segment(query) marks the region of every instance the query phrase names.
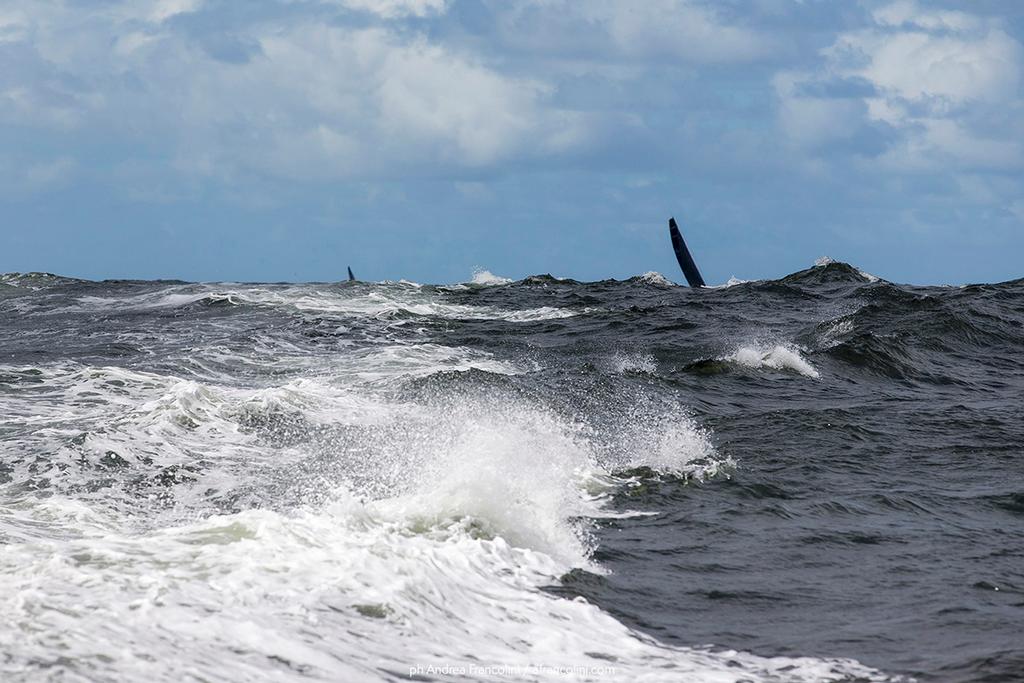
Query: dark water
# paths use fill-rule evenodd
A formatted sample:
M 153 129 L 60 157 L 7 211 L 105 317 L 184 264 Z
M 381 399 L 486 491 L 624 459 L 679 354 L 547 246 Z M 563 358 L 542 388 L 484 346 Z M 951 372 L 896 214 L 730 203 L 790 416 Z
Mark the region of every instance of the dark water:
M 437 287 L 406 284 L 202 285 L 161 282 L 89 282 L 39 276 L 6 276 L 0 287 L 0 397 L 7 416 L 0 424 L 0 503 L 12 511 L 0 527 L 0 549 L 82 537 L 91 523 L 127 541 L 209 517 L 268 510 L 288 517 L 297 507 L 322 505 L 339 481 L 360 500 L 385 500 L 416 490 L 424 462 L 453 451 L 474 454 L 427 469 L 465 472 L 453 496 L 511 466 L 470 503 L 442 503 L 444 519 L 478 518 L 486 536 L 559 558 L 561 579 L 545 581 L 541 598 L 559 606 L 580 595 L 615 620 L 670 647 L 696 648 L 728 666 L 729 649 L 756 655 L 854 659 L 887 675 L 946 681 L 1024 681 L 1024 281 L 954 288 L 914 287 L 872 280 L 845 264 L 831 263 L 778 279 L 696 291 L 654 277 L 586 283 L 540 276 L 516 282 Z M 547 496 L 551 463 L 571 457 L 605 476 L 601 515 L 565 502 L 565 486 Z M 27 618 L 5 622 L 8 673 L 30 677 L 44 670 L 46 642 L 23 635 Z M 56 500 L 85 505 L 100 523 L 79 512 L 50 527 L 37 505 Z M 2 567 L 13 587 L 20 567 L 42 567 L 28 550 Z M 612 652 L 632 680 L 649 660 Z M 736 679 L 778 680 L 752 664 L 739 663 Z M 582 561 L 557 530 L 566 525 L 585 542 Z M 46 589 L 74 597 L 75 579 L 60 575 Z M 117 662 L 77 671 L 101 679 L 119 670 Z M 502 625 L 468 613 L 451 616 L 496 631 Z M 360 673 L 400 679 L 394 670 L 365 664 Z M 316 678 L 317 663 L 280 674 Z M 434 410 L 419 424 L 403 410 Z M 403 612 L 397 598 L 381 613 Z M 49 666 L 75 673 L 71 660 Z M 480 466 L 483 450 L 498 454 Z

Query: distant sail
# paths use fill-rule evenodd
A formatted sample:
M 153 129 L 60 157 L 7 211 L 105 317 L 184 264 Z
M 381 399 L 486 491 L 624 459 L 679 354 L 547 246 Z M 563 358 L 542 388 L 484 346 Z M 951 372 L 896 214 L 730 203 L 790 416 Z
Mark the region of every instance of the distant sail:
M 674 218 L 670 218 L 669 223 L 670 235 L 674 251 L 680 266 L 687 281 L 691 287 L 704 287 L 705 283 L 685 243 Z
M 351 267 L 347 267 L 348 275 L 348 280 L 351 281 L 355 281 L 356 279 L 352 271 Z

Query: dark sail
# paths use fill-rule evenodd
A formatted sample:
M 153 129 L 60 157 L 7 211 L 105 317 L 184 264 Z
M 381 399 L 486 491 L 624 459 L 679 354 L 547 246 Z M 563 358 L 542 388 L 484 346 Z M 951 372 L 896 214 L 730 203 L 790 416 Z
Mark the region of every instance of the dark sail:
M 347 267 L 348 273 L 348 280 L 351 281 L 355 281 L 355 277 L 352 271 L 351 267 Z
M 670 234 L 673 248 L 680 266 L 687 281 L 691 287 L 704 287 L 705 283 L 685 243 L 674 218 L 670 218 L 669 223 Z

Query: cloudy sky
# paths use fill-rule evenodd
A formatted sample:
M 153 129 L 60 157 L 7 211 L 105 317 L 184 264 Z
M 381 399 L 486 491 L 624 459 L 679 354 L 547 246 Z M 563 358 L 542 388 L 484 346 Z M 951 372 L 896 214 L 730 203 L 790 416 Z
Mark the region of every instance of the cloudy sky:
M 0 271 L 41 270 L 91 278 L 122 277 L 222 280 L 333 280 L 349 265 L 364 279 L 465 280 L 477 265 L 509 278 L 544 272 L 590 280 L 658 270 L 679 281 L 665 222 L 675 214 L 708 281 L 779 277 L 827 255 L 895 281 L 942 284 L 1024 277 L 1024 2 L 985 0 L 962 2 L 783 0 L 585 0 L 0 0 Z

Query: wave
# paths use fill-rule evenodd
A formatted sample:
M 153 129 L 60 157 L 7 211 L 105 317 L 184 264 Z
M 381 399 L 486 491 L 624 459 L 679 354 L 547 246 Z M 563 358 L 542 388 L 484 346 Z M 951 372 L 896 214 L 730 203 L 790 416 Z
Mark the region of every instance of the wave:
M 635 280 L 651 285 L 667 287 L 676 286 L 676 283 L 673 282 L 660 273 L 654 271 L 650 271 L 630 279 Z
M 347 290 L 352 288 L 349 282 L 329 283 L 245 283 L 223 282 L 196 283 L 173 279 L 161 280 L 108 280 L 96 281 L 44 272 L 0 272 L 0 284 L 39 290 L 65 285 L 69 286 L 86 285 L 94 287 L 128 284 L 151 286 L 158 283 L 178 288 L 237 289 L 276 287 L 281 290 L 314 289 L 320 292 L 331 290 Z M 715 289 L 750 283 L 777 283 L 790 284 L 804 281 L 808 284 L 847 281 L 853 283 L 887 283 L 886 280 L 850 264 L 827 256 L 822 256 L 809 268 L 794 272 L 775 280 L 748 280 L 731 276 L 725 284 L 708 287 Z M 608 281 L 588 282 L 546 274 L 532 275 L 518 281 L 494 274 L 485 269 L 476 268 L 468 284 L 485 286 L 502 284 L 525 285 L 562 284 L 567 285 L 597 284 Z M 1020 278 L 997 283 L 976 283 L 959 285 L 935 284 L 936 289 L 954 288 L 973 293 L 983 290 L 1013 289 L 1024 283 L 1024 279 Z M 404 279 L 382 281 L 375 283 L 357 283 L 363 290 L 366 286 L 410 290 L 435 289 L 444 286 L 419 283 Z M 649 271 L 628 279 L 627 282 L 640 281 L 663 286 L 676 286 L 675 282 L 655 271 Z
M 131 311 L 153 310 L 150 347 L 158 359 L 133 358 L 129 369 L 71 361 L 0 367 L 0 409 L 11 454 L 0 471 L 15 504 L 0 506 L 0 532 L 11 551 L 0 556 L 0 610 L 21 626 L 0 631 L 4 651 L 14 654 L 0 663 L 0 676 L 31 678 L 44 668 L 87 679 L 138 678 L 399 679 L 421 666 L 575 667 L 612 680 L 883 680 L 883 675 L 849 660 L 757 656 L 739 652 L 670 646 L 640 634 L 584 599 L 563 599 L 546 590 L 575 568 L 604 573 L 594 530 L 612 517 L 629 515 L 630 493 L 655 481 L 666 486 L 732 475 L 738 466 L 684 400 L 670 369 L 680 348 L 689 350 L 700 315 L 716 314 L 728 339 L 743 339 L 751 320 L 713 302 L 763 285 L 712 293 L 695 303 L 683 293 L 608 281 L 590 286 L 538 277 L 528 282 L 444 290 L 428 285 L 165 285 L 124 298 L 94 288 L 68 295 L 80 316 L 128 302 Z M 714 363 L 819 377 L 801 345 L 773 342 L 741 345 Z M 868 323 L 857 314 L 836 318 L 834 306 L 820 316 L 794 340 L 848 343 Z M 655 322 L 620 345 L 607 344 L 600 327 L 610 323 L 626 330 L 643 315 Z M 576 322 L 541 325 L 528 339 L 517 322 L 581 316 Z M 213 306 L 212 325 L 194 334 L 192 315 Z M 866 300 L 889 285 L 859 282 L 855 291 Z M 552 667 L 529 675 L 538 680 L 562 680 Z M 135 330 L 147 319 L 134 313 L 125 318 Z M 737 375 L 749 387 L 752 372 Z
M 58 286 L 79 284 L 90 282 L 87 280 L 57 275 L 45 272 L 11 272 L 0 274 L 0 284 L 15 287 L 33 290 L 42 290 Z
M 81 296 L 76 300 L 80 309 L 91 310 L 147 311 L 168 308 L 185 308 L 194 304 L 217 306 L 224 304 L 237 306 L 243 304 L 244 298 L 236 291 L 201 292 L 181 292 L 161 290 L 128 297 Z
M 849 265 L 839 261 L 837 261 L 826 255 L 815 260 L 814 267 L 821 268 L 827 267 L 834 264 Z M 863 278 L 869 282 L 876 282 L 880 281 L 880 278 L 864 271 L 850 266 L 852 268 Z
M 672 405 L 630 400 L 617 424 L 584 423 L 513 394 L 483 392 L 416 396 L 352 392 L 322 381 L 305 380 L 263 389 L 235 389 L 112 368 L 67 368 L 40 370 L 44 390 L 32 409 L 14 417 L 30 426 L 23 438 L 66 439 L 68 468 L 48 471 L 53 494 L 30 508 L 0 512 L 0 525 L 17 539 L 0 558 L 5 584 L 0 606 L 9 619 L 34 625 L 5 631 L 4 675 L 30 677 L 44 667 L 88 678 L 238 678 L 273 680 L 302 676 L 339 679 L 395 679 L 425 667 L 533 667 L 536 680 L 562 680 L 561 667 L 601 674 L 613 680 L 742 677 L 753 680 L 882 680 L 881 675 L 850 660 L 759 656 L 664 645 L 627 627 L 584 599 L 564 600 L 543 589 L 575 567 L 602 572 L 593 559 L 590 525 L 604 514 L 608 487 L 629 485 L 615 470 L 640 467 L 674 473 L 721 462 L 706 431 Z M 92 427 L 83 437 L 56 425 L 60 412 Z M 610 437 L 630 446 L 612 463 L 601 450 Z M 29 424 L 43 407 L 46 433 Z M 236 510 L 218 503 L 234 495 Z M 170 511 L 154 510 L 154 497 Z M 139 488 L 139 477 L 156 481 Z
M 31 675 L 44 667 L 90 678 L 144 678 L 166 681 L 195 675 L 214 680 L 240 677 L 256 681 L 306 677 L 355 680 L 405 678 L 429 667 L 531 669 L 535 680 L 564 680 L 564 670 L 615 680 L 745 679 L 774 681 L 883 680 L 880 674 L 849 660 L 784 657 L 765 658 L 733 651 L 715 652 L 662 645 L 631 630 L 583 599 L 560 599 L 540 589 L 559 577 L 565 566 L 549 555 L 480 534 L 467 520 L 427 526 L 405 512 L 369 507 L 342 490 L 330 502 L 285 513 L 253 509 L 132 536 L 103 529 L 103 516 L 81 505 L 57 499 L 39 506 L 52 524 L 91 529 L 56 548 L 52 542 L 18 543 L 0 558 L 0 567 L 8 578 L 0 603 L 8 617 L 34 624 L 5 634 L 8 657 L 0 665 L 5 675 Z M 88 592 L 71 598 L 67 586 L 89 586 Z
M 504 522 L 527 520 L 547 503 L 567 504 L 581 480 L 643 465 L 667 472 L 693 471 L 691 464 L 718 459 L 707 437 L 684 415 L 672 415 L 671 408 L 651 406 L 639 415 L 635 400 L 629 406 L 630 420 L 611 427 L 568 420 L 492 385 L 481 389 L 424 385 L 418 396 L 401 389 L 404 381 L 465 368 L 498 375 L 519 371 L 476 353 L 423 344 L 419 347 L 376 349 L 351 359 L 350 369 L 333 369 L 330 377 L 304 377 L 266 388 L 240 388 L 112 367 L 0 368 L 0 380 L 32 390 L 32 401 L 16 400 L 16 394 L 0 393 L 0 406 L 12 424 L 11 444 L 24 452 L 44 450 L 55 455 L 43 470 L 21 457 L 11 459 L 12 476 L 30 486 L 42 485 L 116 507 L 149 504 L 134 497 L 162 482 L 181 489 L 163 494 L 169 513 L 193 514 L 205 508 L 217 512 L 237 503 L 241 488 L 250 501 L 265 500 L 294 474 L 293 463 L 306 462 L 371 498 L 389 497 L 430 480 L 430 491 L 449 491 L 448 500 L 468 493 L 475 500 L 515 512 L 498 526 L 515 539 L 530 535 L 525 529 L 554 528 L 552 520 L 585 516 L 582 508 L 559 514 L 549 510 L 542 522 L 511 530 Z M 521 478 L 552 463 L 569 468 L 578 479 L 546 471 L 524 483 Z M 522 481 L 523 509 L 497 495 L 502 490 L 516 490 Z M 561 487 L 543 501 L 529 496 L 545 490 L 541 479 Z M 573 546 L 563 532 L 545 548 Z M 603 449 L 613 441 L 624 446 L 609 460 Z M 303 484 L 293 491 L 293 498 L 315 493 Z M 580 560 L 586 553 L 578 547 L 572 555 Z M 489 481 L 493 484 L 487 491 L 475 488 Z
M 872 283 L 879 282 L 880 278 L 865 272 L 847 263 L 834 260 L 829 257 L 820 257 L 811 268 L 796 272 L 781 278 L 779 282 L 790 284 L 814 285 L 847 283 L 854 284 Z
M 476 268 L 473 272 L 470 284 L 482 286 L 489 286 L 509 284 L 514 281 L 511 279 L 495 275 L 486 269 L 480 268 Z
M 0 514 L 5 537 L 18 539 L 0 561 L 6 585 L 0 603 L 10 618 L 30 618 L 35 628 L 8 630 L 1 673 L 30 676 L 41 666 L 54 666 L 88 678 L 176 678 L 184 674 L 265 680 L 302 673 L 324 677 L 387 678 L 408 673 L 411 667 L 482 664 L 507 667 L 606 667 L 612 659 L 616 678 L 659 669 L 667 676 L 731 671 L 738 657 L 752 676 L 789 666 L 819 672 L 821 660 L 778 660 L 667 647 L 635 633 L 587 602 L 559 599 L 542 590 L 573 566 L 601 570 L 591 559 L 590 520 L 603 515 L 599 480 L 612 481 L 594 448 L 601 435 L 542 407 L 505 395 L 439 395 L 422 401 L 353 392 L 310 379 L 262 389 L 236 389 L 121 369 L 60 367 L 30 372 L 20 368 L 16 376 L 38 380 L 31 409 L 10 417 L 23 426 L 19 438 L 49 441 L 55 467 L 43 472 L 52 495 L 28 511 Z M 715 453 L 673 415 L 674 432 L 636 430 L 625 437 L 637 445 L 630 464 L 670 468 Z M 558 651 L 547 652 L 517 637 L 527 627 L 535 644 L 558 638 Z M 14 469 L 15 483 L 23 483 L 31 467 Z M 61 663 L 48 663 L 55 646 L 61 651 Z M 193 654 L 183 664 L 181 647 Z M 68 589 L 88 585 L 87 594 Z
M 550 306 L 521 309 L 453 303 L 422 285 L 413 288 L 402 285 L 392 285 L 371 290 L 354 290 L 343 285 L 323 285 L 247 286 L 243 288 L 229 289 L 206 285 L 176 285 L 169 288 L 128 296 L 108 296 L 86 295 L 77 297 L 73 306 L 65 306 L 49 311 L 49 314 L 83 312 L 123 312 L 186 308 L 193 305 L 216 306 L 220 305 L 265 307 L 314 314 L 332 314 L 357 317 L 384 318 L 404 315 L 462 320 L 502 320 L 514 322 L 529 322 L 573 317 L 582 311 Z
M 614 372 L 619 373 L 641 372 L 651 374 L 655 373 L 657 366 L 655 359 L 650 353 L 630 353 L 619 351 L 611 357 L 611 367 Z
M 1010 463 L 1020 435 L 1014 411 L 1023 338 L 1020 282 L 949 290 L 872 282 L 841 265 L 827 264 L 789 282 L 763 281 L 700 292 L 631 279 L 584 284 L 544 278 L 502 285 L 77 283 L 37 291 L 4 285 L 0 401 L 4 454 L 0 464 L 0 613 L 8 617 L 0 631 L 0 678 L 204 678 L 398 680 L 414 665 L 551 664 L 618 667 L 591 678 L 805 680 L 877 675 L 848 662 L 760 658 L 740 653 L 667 646 L 622 626 L 611 614 L 652 633 L 782 652 L 863 652 L 884 640 L 903 653 L 929 644 L 882 628 L 857 645 L 831 637 L 818 597 L 796 607 L 815 628 L 775 633 L 766 611 L 739 634 L 734 621 L 769 598 L 788 611 L 791 572 L 782 555 L 765 559 L 780 585 L 747 592 L 742 582 L 764 579 L 735 551 L 753 529 L 764 546 L 826 542 L 857 553 L 883 551 L 899 538 L 862 531 L 872 514 L 945 515 L 965 500 L 986 528 L 1021 513 L 1020 489 L 986 485 L 983 498 L 870 494 L 808 503 L 805 452 L 777 443 L 825 421 L 840 427 L 809 442 L 816 483 L 894 474 L 889 462 L 868 463 L 861 456 L 898 436 L 942 472 Z M 894 432 L 876 425 L 878 396 L 903 403 Z M 678 598 L 690 592 L 698 619 L 682 630 Z M 912 665 L 880 646 L 871 661 L 896 668 Z M 871 571 L 839 593 L 872 590 Z M 781 402 L 785 410 L 771 424 L 758 417 Z M 804 568 L 826 580 L 835 563 Z M 565 599 L 581 592 L 605 608 Z M 1001 563 L 987 580 L 1003 588 Z M 725 570 L 737 585 L 714 588 Z M 827 407 L 839 391 L 847 408 Z M 881 623 L 869 608 L 862 623 Z
M 757 346 L 740 346 L 731 354 L 726 356 L 721 359 L 752 368 L 766 368 L 791 371 L 810 378 L 818 379 L 821 375 L 812 365 L 803 358 L 797 348 L 786 345 L 777 344 L 771 347 Z
M 525 285 L 540 285 L 542 286 L 554 284 L 570 285 L 577 284 L 581 284 L 581 282 L 570 278 L 562 278 L 549 274 L 537 274 L 526 277 L 519 282 Z

